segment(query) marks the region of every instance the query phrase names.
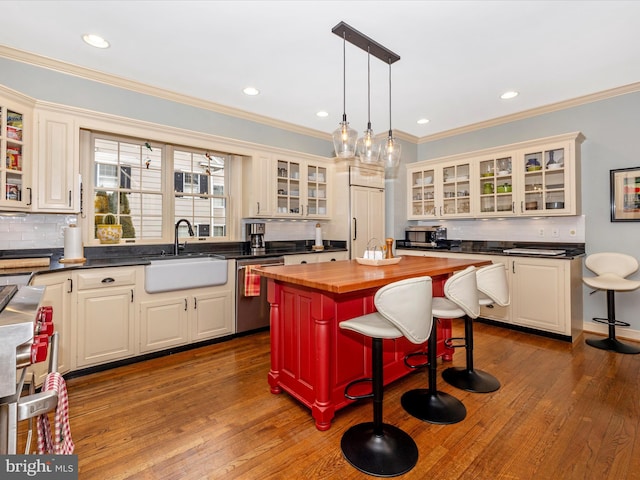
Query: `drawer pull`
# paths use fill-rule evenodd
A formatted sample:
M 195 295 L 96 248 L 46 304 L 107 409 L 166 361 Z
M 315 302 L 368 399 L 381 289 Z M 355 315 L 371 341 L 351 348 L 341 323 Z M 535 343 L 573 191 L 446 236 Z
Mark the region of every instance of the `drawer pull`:
M 102 279 L 101 283 L 105 284 L 109 284 L 115 282 L 115 279 L 111 277 L 107 277 L 103 279 Z

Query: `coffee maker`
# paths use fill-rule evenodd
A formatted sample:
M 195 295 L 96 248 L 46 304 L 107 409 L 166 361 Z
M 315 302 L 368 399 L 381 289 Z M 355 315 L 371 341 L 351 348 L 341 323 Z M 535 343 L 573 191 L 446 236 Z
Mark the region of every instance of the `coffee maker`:
M 265 223 L 247 223 L 246 226 L 246 237 L 250 244 L 251 254 L 254 255 L 264 254 L 265 252 L 264 236 L 265 232 Z

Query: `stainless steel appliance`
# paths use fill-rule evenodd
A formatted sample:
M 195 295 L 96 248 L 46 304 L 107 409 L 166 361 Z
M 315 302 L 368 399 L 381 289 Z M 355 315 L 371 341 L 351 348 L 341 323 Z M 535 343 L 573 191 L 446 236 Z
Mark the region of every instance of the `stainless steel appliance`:
M 34 379 L 29 384 L 29 395 L 22 395 L 25 380 L 26 368 L 31 365 L 45 360 L 50 346 L 49 363 L 49 372 L 55 371 L 57 364 L 57 333 L 54 333 L 53 314 L 51 307 L 38 307 L 46 287 L 33 287 L 25 286 L 18 288 L 11 285 L 0 288 L 0 304 L 3 304 L 0 314 L 0 455 L 16 454 L 18 421 L 30 420 L 25 453 L 29 453 L 32 431 L 32 418 L 55 409 L 58 402 L 57 392 L 53 390 L 34 393 Z
M 236 260 L 237 269 L 236 278 L 236 333 L 242 333 L 270 326 L 269 309 L 269 305 L 266 298 L 267 288 L 267 280 L 263 277 L 260 278 L 260 293 L 256 296 L 245 296 L 245 279 L 247 267 L 267 265 L 284 265 L 284 261 L 283 257 L 265 257 L 261 258 Z
M 265 232 L 265 223 L 247 223 L 246 226 L 246 240 L 250 241 L 251 254 L 255 255 L 264 254 L 265 252 L 264 236 Z
M 439 241 L 447 240 L 447 230 L 445 227 L 437 226 L 410 226 L 405 229 L 405 239 L 404 246 L 426 246 L 433 247 L 437 246 Z

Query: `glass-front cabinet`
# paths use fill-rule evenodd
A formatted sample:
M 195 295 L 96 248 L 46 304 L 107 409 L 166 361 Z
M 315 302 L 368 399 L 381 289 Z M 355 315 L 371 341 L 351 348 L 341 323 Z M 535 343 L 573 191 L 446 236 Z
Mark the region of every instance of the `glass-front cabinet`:
M 409 219 L 426 219 L 456 217 L 468 217 L 471 212 L 471 183 L 472 167 L 470 162 L 463 162 L 433 165 L 422 168 L 409 168 L 408 173 Z
M 291 160 L 279 158 L 276 162 L 276 182 L 277 186 L 276 199 L 276 217 L 297 217 L 328 218 L 330 214 L 329 209 L 329 189 L 331 173 L 327 165 L 317 164 L 301 160 Z
M 30 145 L 30 112 L 25 108 L 11 106 L 0 97 L 0 157 L 5 159 L 0 166 L 0 185 L 1 191 L 0 208 L 24 210 L 28 209 L 31 204 L 32 196 L 29 173 Z
M 520 168 L 523 190 L 519 205 L 520 213 L 524 215 L 556 214 L 572 211 L 572 203 L 567 194 L 573 190 L 573 181 L 568 178 L 567 174 L 572 171 L 573 165 L 565 164 L 565 155 L 571 146 L 558 144 L 539 149 L 528 149 L 523 151 L 520 157 Z
M 585 138 L 580 132 L 561 135 L 416 163 L 407 167 L 408 220 L 424 220 L 454 217 L 465 218 L 486 218 L 491 217 L 576 215 L 580 213 L 580 187 L 579 183 L 580 145 Z
M 493 215 L 502 216 L 506 214 L 513 213 L 515 202 L 513 196 L 513 158 L 509 155 L 495 155 L 488 157 L 482 157 L 478 160 L 479 166 L 479 176 L 476 176 L 476 183 L 478 184 L 479 208 L 479 216 L 489 216 Z

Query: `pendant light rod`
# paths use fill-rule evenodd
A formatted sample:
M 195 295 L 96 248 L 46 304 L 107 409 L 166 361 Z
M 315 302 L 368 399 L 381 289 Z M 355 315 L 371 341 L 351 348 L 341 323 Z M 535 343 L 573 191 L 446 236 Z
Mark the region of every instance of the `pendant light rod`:
M 392 64 L 401 59 L 401 57 L 355 29 L 343 21 L 342 21 L 332 29 L 333 33 L 343 38 L 347 41 L 365 51 L 369 52 L 377 58 L 386 63 Z
M 389 63 L 389 135 L 391 138 L 392 134 L 392 103 L 391 96 L 392 98 L 391 77 L 391 66 L 392 62 L 390 60 Z
M 368 81 L 368 86 L 367 90 L 368 94 L 367 106 L 368 114 L 367 118 L 368 122 L 367 127 L 368 130 L 371 130 L 370 109 L 370 98 L 371 94 L 370 79 L 370 49 L 368 49 L 368 62 L 367 69 L 368 77 L 367 75 Z
M 347 122 L 346 113 L 346 33 L 343 37 L 343 122 Z

